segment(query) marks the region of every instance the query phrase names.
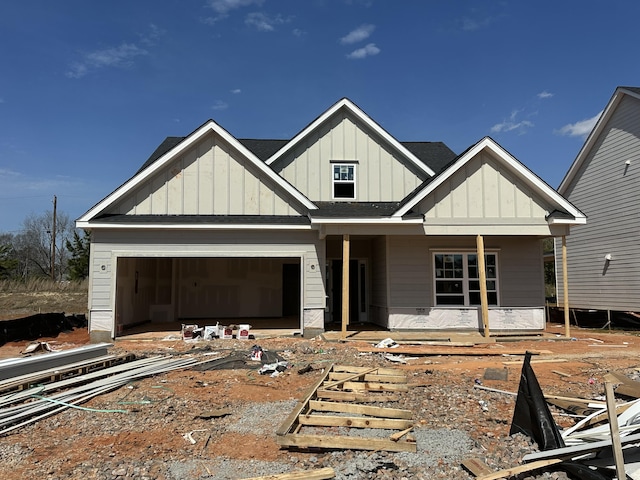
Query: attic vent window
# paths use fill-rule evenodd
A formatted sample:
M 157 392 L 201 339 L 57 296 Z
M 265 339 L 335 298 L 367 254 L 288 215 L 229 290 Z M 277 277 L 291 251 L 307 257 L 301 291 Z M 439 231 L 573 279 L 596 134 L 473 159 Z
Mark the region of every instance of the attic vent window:
M 355 164 L 333 164 L 333 199 L 355 199 Z

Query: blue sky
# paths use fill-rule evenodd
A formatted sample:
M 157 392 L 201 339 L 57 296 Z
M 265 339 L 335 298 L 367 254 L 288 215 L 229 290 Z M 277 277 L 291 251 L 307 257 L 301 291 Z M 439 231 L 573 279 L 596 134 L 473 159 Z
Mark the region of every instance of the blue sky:
M 290 138 L 338 100 L 347 96 L 399 141 L 443 141 L 458 154 L 488 134 L 555 189 L 617 86 L 640 86 L 640 65 L 633 53 L 640 41 L 640 1 L 552 1 L 282 0 L 116 0 L 108 1 L 64 0 L 23 0 L 0 5 L 0 232 L 18 233 L 26 216 L 51 210 L 53 196 L 57 195 L 59 210 L 76 219 L 131 176 L 166 136 L 185 136 L 211 118 L 238 138 Z

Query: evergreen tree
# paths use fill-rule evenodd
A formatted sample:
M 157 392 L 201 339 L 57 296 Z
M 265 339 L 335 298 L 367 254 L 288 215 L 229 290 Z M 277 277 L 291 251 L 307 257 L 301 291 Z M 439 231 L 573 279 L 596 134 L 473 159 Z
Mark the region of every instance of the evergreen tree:
M 89 276 L 89 259 L 91 238 L 90 237 L 90 232 L 85 231 L 81 238 L 77 231 L 73 231 L 73 241 L 66 240 L 66 248 L 71 253 L 71 257 L 68 261 L 68 275 L 70 280 L 81 280 Z
M 12 246 L 9 244 L 0 244 L 0 279 L 5 279 L 10 278 L 14 275 L 17 268 L 20 262 L 15 258 Z

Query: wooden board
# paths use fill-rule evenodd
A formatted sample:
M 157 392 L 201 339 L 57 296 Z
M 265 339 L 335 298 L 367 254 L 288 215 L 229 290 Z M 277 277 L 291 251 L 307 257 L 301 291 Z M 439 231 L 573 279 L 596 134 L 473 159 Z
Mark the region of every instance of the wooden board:
M 462 464 L 467 470 L 477 477 L 483 475 L 491 474 L 495 473 L 481 460 L 476 458 L 471 458 L 463 461 Z
M 548 354 L 553 353 L 547 350 L 532 350 L 504 348 L 488 348 L 487 346 L 475 347 L 452 347 L 408 346 L 401 346 L 394 348 L 376 348 L 375 346 L 363 347 L 356 347 L 357 351 L 363 353 L 373 353 L 371 352 L 411 355 L 475 355 L 479 356 L 496 355 L 524 355 L 530 351 L 533 355 Z
M 335 471 L 329 467 L 313 470 L 302 470 L 294 472 L 256 477 L 246 478 L 242 480 L 323 480 L 335 478 Z
M 334 427 L 366 428 L 404 430 L 410 427 L 414 424 L 411 420 L 401 419 L 377 418 L 333 416 L 334 415 L 318 415 L 308 414 L 299 416 L 298 420 L 301 425 Z
M 402 441 L 395 442 L 389 439 L 341 436 L 317 435 L 290 434 L 283 436 L 277 437 L 277 443 L 281 446 L 285 446 L 303 448 L 351 449 L 373 451 L 382 450 L 396 452 L 417 452 L 416 444 L 412 442 Z
M 363 403 L 384 402 L 394 402 L 399 400 L 400 396 L 396 394 L 387 394 L 389 393 L 381 394 L 380 393 L 374 394 L 333 390 L 325 390 L 320 388 L 315 392 L 318 399 Z

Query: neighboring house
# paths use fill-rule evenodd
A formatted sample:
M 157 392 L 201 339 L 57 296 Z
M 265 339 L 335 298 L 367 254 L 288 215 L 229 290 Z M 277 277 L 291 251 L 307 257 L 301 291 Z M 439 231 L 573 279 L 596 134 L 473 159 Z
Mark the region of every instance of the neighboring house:
M 589 224 L 572 229 L 571 236 L 567 238 L 567 261 L 568 291 L 570 308 L 608 312 L 640 312 L 640 87 L 619 87 L 615 91 L 599 119 L 557 190 L 587 215 Z M 564 295 L 562 283 L 558 282 L 558 299 Z M 556 269 L 558 275 L 563 275 L 562 265 L 557 261 Z
M 216 320 L 298 331 L 315 332 L 334 324 L 370 322 L 389 329 L 482 329 L 486 316 L 480 314 L 481 297 L 487 299 L 489 327 L 498 330 L 537 330 L 545 328 L 542 238 L 568 234 L 570 226 L 585 222 L 584 214 L 488 137 L 457 156 L 442 143 L 398 141 L 348 99 L 340 100 L 290 140 L 238 140 L 211 119 L 186 137 L 168 137 L 136 174 L 77 220 L 77 227 L 91 230 L 90 332 L 93 339 L 112 337 L 128 326 L 145 321 L 215 324 Z M 478 245 L 485 246 L 487 293 L 481 296 Z

